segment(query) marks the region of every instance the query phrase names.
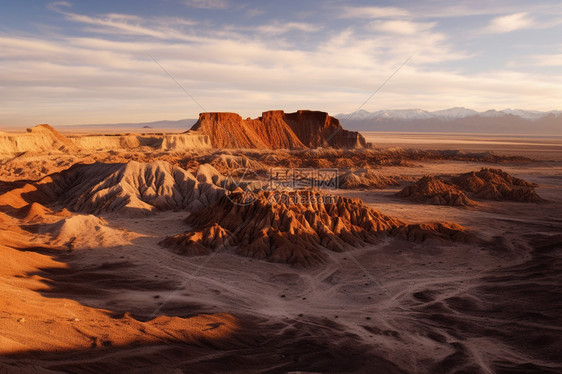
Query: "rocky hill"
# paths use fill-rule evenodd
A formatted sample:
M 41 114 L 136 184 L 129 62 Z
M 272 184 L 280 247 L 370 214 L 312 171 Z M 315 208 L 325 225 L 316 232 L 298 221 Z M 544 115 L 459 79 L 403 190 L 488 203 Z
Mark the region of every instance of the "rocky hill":
M 380 173 L 374 172 L 371 168 L 364 171 L 349 171 L 337 177 L 338 181 L 338 188 L 349 189 L 382 189 L 391 186 L 398 186 L 399 184 L 396 178 L 386 176 Z
M 157 161 L 150 163 L 141 163 L 133 161 L 126 163 L 110 163 L 76 164 L 70 168 L 59 173 L 52 174 L 34 183 L 29 183 L 0 195 L 0 206 L 4 205 L 16 209 L 22 209 L 33 203 L 64 208 L 76 212 L 100 215 L 113 213 L 125 216 L 145 216 L 157 211 L 177 209 L 183 209 L 192 211 L 200 209 L 212 203 L 224 194 L 224 190 L 213 183 L 218 173 L 209 165 L 203 168 L 195 175 L 183 169 L 163 161 Z
M 534 189 L 537 185 L 519 178 L 514 177 L 500 169 L 488 168 L 482 168 L 481 171 L 465 173 L 451 179 L 451 181 L 464 190 L 472 194 L 475 198 L 479 198 L 489 200 L 506 200 L 522 202 L 540 202 L 544 200 L 536 193 Z
M 201 255 L 231 249 L 240 255 L 306 267 L 326 261 L 326 250 L 339 252 L 376 242 L 388 235 L 401 239 L 420 242 L 432 239 L 439 240 L 468 241 L 470 237 L 461 226 L 445 223 L 437 223 L 412 225 L 385 215 L 367 206 L 360 199 L 352 199 L 339 196 L 327 196 L 308 191 L 300 194 L 290 193 L 293 202 L 275 199 L 275 193 L 262 191 L 251 204 L 237 203 L 244 195 L 222 197 L 215 204 L 191 214 L 186 221 L 193 229 L 181 234 L 166 238 L 161 244 L 183 254 L 190 255 Z
M 426 202 L 430 204 L 437 205 L 462 206 L 474 206 L 477 204 L 469 198 L 465 193 L 453 185 L 428 175 L 423 177 L 412 185 L 407 186 L 398 193 L 398 196 L 415 201 Z
M 366 146 L 365 140 L 360 133 L 342 129 L 339 120 L 323 112 L 318 111 L 300 110 L 294 113 L 286 113 L 280 110 L 263 112 L 261 117 L 254 119 L 249 118 L 245 119 L 235 113 L 201 113 L 199 119 L 190 130 L 209 136 L 213 147 L 218 148 L 248 148 L 271 149 L 291 149 L 324 147 L 345 148 L 362 148 Z
M 472 206 L 476 205 L 473 199 L 526 202 L 540 202 L 544 200 L 534 190 L 535 184 L 526 181 L 512 176 L 500 169 L 483 168 L 479 171 L 475 171 L 457 175 L 425 176 L 412 185 L 407 186 L 396 195 L 415 201 L 421 201 L 437 205 Z

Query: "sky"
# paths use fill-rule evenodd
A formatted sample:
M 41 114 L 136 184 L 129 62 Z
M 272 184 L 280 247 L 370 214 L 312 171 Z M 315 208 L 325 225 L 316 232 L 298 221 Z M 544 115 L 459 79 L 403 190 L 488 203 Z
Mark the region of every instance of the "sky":
M 360 108 L 369 111 L 418 108 L 430 111 L 460 106 L 478 110 L 513 108 L 544 111 L 562 109 L 562 1 L 412 0 L 407 1 L 225 0 L 18 1 L 0 0 L 0 126 L 29 126 L 44 122 L 56 126 L 77 124 L 141 122 L 195 118 L 203 111 L 239 112 L 243 117 L 256 117 L 266 110 L 281 109 L 288 112 L 300 109 L 322 110 L 332 114 L 352 112 Z

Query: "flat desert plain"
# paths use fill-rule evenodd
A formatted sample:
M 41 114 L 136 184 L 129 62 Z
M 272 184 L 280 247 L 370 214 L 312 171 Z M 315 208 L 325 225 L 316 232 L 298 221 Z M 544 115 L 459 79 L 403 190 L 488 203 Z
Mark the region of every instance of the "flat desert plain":
M 560 138 L 496 137 L 473 135 L 364 133 L 375 148 L 290 150 L 218 149 L 178 137 L 160 139 L 131 135 L 86 138 L 42 128 L 53 140 L 34 150 L 17 149 L 13 140 L 19 134 L 0 134 L 13 150 L 5 152 L 0 171 L 0 373 L 154 373 L 562 373 L 562 145 Z M 238 169 L 256 172 L 244 187 L 254 186 L 271 168 L 338 169 L 338 186 L 302 193 L 308 196 L 337 196 L 337 203 L 320 204 L 270 202 L 266 191 L 253 191 L 258 200 L 240 201 L 237 190 L 224 192 L 229 177 L 250 178 Z

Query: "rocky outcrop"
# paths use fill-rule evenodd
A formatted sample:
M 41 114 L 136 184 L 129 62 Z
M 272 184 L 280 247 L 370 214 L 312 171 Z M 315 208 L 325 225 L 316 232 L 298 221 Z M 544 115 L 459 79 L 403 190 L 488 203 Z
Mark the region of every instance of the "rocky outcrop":
M 217 170 L 226 176 L 236 169 L 247 169 L 255 171 L 269 168 L 267 166 L 258 161 L 254 160 L 255 155 L 233 154 L 232 150 L 222 150 L 208 155 L 204 155 L 199 158 L 200 163 L 212 165 Z
M 299 110 L 298 112 L 285 114 L 281 110 L 276 116 L 283 116 L 285 120 L 297 136 L 307 147 L 312 148 L 325 147 L 330 146 L 336 148 L 364 148 L 366 144 L 365 140 L 360 133 L 343 129 L 338 119 L 330 116 L 326 112 L 317 111 Z
M 26 133 L 0 133 L 0 160 L 12 158 L 18 156 L 32 156 L 50 154 L 68 154 L 87 153 L 101 151 L 132 150 L 173 152 L 178 151 L 187 151 L 211 148 L 210 138 L 204 134 L 191 132 L 176 134 L 117 134 L 95 135 L 74 135 L 64 136 L 49 125 L 43 124 L 27 129 Z
M 52 153 L 61 153 L 76 152 L 78 148 L 73 141 L 59 133 L 50 126 L 46 124 L 42 124 L 28 129 L 26 133 L 16 134 L 10 134 L 6 133 L 0 134 L 0 159 L 12 157 L 27 153 L 31 154 Z
M 350 171 L 338 176 L 338 187 L 345 189 L 382 189 L 391 186 L 398 186 L 399 184 L 395 178 L 385 176 L 381 174 L 377 173 L 370 169 L 354 172 Z
M 399 192 L 398 196 L 415 201 L 425 202 L 435 205 L 462 206 L 476 206 L 475 202 L 468 198 L 466 194 L 453 185 L 440 180 L 432 176 L 424 176 L 414 184 L 406 187 Z
M 361 148 L 367 145 L 362 135 L 357 132 L 344 130 L 338 120 L 324 112 L 316 111 L 300 110 L 294 113 L 285 113 L 281 110 L 262 112 L 262 116 L 256 119 L 243 119 L 240 115 L 233 113 L 201 113 L 198 122 L 190 129 L 209 136 L 212 146 L 216 148 L 247 148 L 270 149 L 291 149 L 324 147 L 347 148 Z
M 160 147 L 160 149 L 167 152 L 174 151 L 183 151 L 197 149 L 206 149 L 211 148 L 210 138 L 208 136 L 200 134 L 187 132 L 189 133 L 177 134 L 164 134 L 162 137 L 162 141 Z
M 472 206 L 477 205 L 472 199 L 495 200 L 499 201 L 536 202 L 544 201 L 534 190 L 535 184 L 526 181 L 512 176 L 500 169 L 484 168 L 479 171 L 475 171 L 454 176 L 425 176 L 412 185 L 406 187 L 398 193 L 399 197 L 407 198 L 411 200 L 427 202 L 431 204 L 441 205 Z
M 246 205 L 243 194 L 224 196 L 214 204 L 190 215 L 185 222 L 194 228 L 182 234 L 166 238 L 161 244 L 183 254 L 192 255 L 208 254 L 214 251 L 234 250 L 239 255 L 300 266 L 309 266 L 324 262 L 326 258 L 326 250 L 338 252 L 380 241 L 385 235 L 418 242 L 430 239 L 468 241 L 470 236 L 460 226 L 449 224 L 410 225 L 402 221 L 385 215 L 363 204 L 361 200 L 335 196 L 327 196 L 316 192 L 288 193 L 278 193 L 261 191 L 252 203 Z
M 189 172 L 163 161 L 148 163 L 131 162 L 110 164 L 103 163 L 85 164 L 77 164 L 59 173 L 52 174 L 32 184 L 30 183 L 0 195 L 0 205 L 6 204 L 17 210 L 35 202 L 47 205 L 67 208 L 71 211 L 98 215 L 112 213 L 128 216 L 144 216 L 156 211 L 176 209 L 196 211 L 212 203 L 225 194 L 224 189 L 215 185 L 217 174 L 211 167 L 203 167 L 195 176 Z
M 75 144 L 83 151 L 137 150 L 141 149 L 158 150 L 169 152 L 211 148 L 210 139 L 202 134 L 189 132 L 181 134 L 173 134 L 121 135 L 117 134 L 113 135 L 94 135 L 74 136 L 70 137 Z
M 479 171 L 462 174 L 451 179 L 451 181 L 464 190 L 470 193 L 476 198 L 488 200 L 506 200 L 522 202 L 539 202 L 544 200 L 533 190 L 537 185 L 512 176 L 500 169 L 487 168 L 483 168 Z
M 41 124 L 29 129 L 28 127 L 27 132 L 28 134 L 37 135 L 41 137 L 46 137 L 52 141 L 54 147 L 60 150 L 71 151 L 76 151 L 77 149 L 76 145 L 70 139 L 66 137 L 61 134 L 48 124 Z

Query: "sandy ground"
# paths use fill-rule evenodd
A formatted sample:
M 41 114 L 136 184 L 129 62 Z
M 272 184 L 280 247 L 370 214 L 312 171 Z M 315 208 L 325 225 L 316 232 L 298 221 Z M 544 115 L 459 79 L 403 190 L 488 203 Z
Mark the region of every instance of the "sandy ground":
M 359 198 L 384 213 L 411 222 L 451 221 L 463 225 L 481 240 L 474 244 L 417 244 L 393 239 L 349 252 L 331 253 L 329 263 L 308 270 L 241 257 L 225 251 L 204 257 L 184 257 L 158 245 L 164 237 L 186 231 L 185 212 L 163 212 L 145 219 L 105 217 L 110 227 L 141 234 L 127 245 L 70 251 L 47 251 L 14 243 L 8 246 L 20 254 L 39 256 L 32 265 L 15 272 L 20 282 L 34 281 L 34 285 L 14 283 L 14 275 L 6 275 L 4 288 L 22 286 L 21 303 L 16 303 L 13 292 L 0 319 L 0 325 L 15 328 L 7 323 L 18 318 L 33 319 L 25 305 L 25 298 L 53 309 L 45 313 L 46 319 L 69 313 L 83 313 L 73 324 L 89 319 L 103 325 L 109 337 L 126 312 L 137 323 L 150 323 L 158 316 L 180 317 L 191 335 L 189 341 L 165 340 L 155 332 L 155 339 L 128 341 L 93 349 L 80 346 L 52 349 L 1 351 L 0 372 L 155 372 L 219 372 L 283 373 L 287 372 L 394 373 L 562 373 L 561 346 L 562 301 L 559 292 L 562 276 L 562 154 L 551 148 L 539 163 L 501 165 L 502 170 L 540 185 L 537 192 L 547 203 L 484 202 L 475 208 L 435 206 L 402 201 L 394 195 L 403 186 L 377 190 L 340 190 L 336 193 Z M 497 165 L 448 161 L 418 163 L 416 167 L 384 167 L 380 173 L 416 178 L 426 174 L 459 173 Z M 544 155 L 544 145 L 515 144 L 509 139 L 507 154 Z M 216 322 L 230 327 L 219 336 L 206 336 L 207 328 L 196 328 Z M 412 139 L 391 146 L 426 147 L 423 136 L 418 144 Z M 469 144 L 471 152 L 490 149 L 478 142 Z M 430 145 L 433 149 L 460 148 L 467 143 L 459 142 L 446 147 Z M 0 349 L 10 346 L 0 328 Z M 27 330 L 39 340 L 47 330 Z M 194 320 L 208 315 L 214 322 Z M 35 234 L 22 230 L 24 238 Z M 133 333 L 124 329 L 121 336 Z
M 428 150 L 439 149 L 452 149 L 473 152 L 492 151 L 503 155 L 516 156 L 523 156 L 543 160 L 559 160 L 562 153 L 562 136 L 503 135 L 479 134 L 454 134 L 432 133 L 404 133 L 382 132 L 362 132 L 367 141 L 380 148 L 397 147 L 412 148 Z

